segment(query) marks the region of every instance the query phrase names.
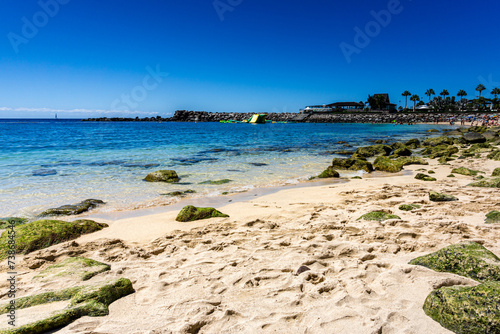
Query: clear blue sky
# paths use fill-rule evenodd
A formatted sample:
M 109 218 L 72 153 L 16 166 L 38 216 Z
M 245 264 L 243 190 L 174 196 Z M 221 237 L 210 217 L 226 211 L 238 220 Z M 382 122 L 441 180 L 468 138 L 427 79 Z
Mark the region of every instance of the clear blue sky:
M 499 1 L 363 0 L 344 1 L 314 0 L 265 1 L 261 0 L 136 0 L 58 0 L 24 1 L 0 0 L 0 117 L 52 117 L 56 111 L 59 117 L 132 116 L 168 115 L 177 109 L 235 112 L 296 112 L 305 105 L 347 101 L 366 101 L 368 94 L 388 92 L 394 103 L 405 102 L 401 94 L 405 89 L 422 97 L 427 88 L 433 88 L 438 93 L 445 88 L 452 94 L 464 88 L 472 98 L 476 85 L 483 83 L 489 90 L 500 85 L 500 48 L 497 19 L 500 8 Z M 356 28 L 370 36 L 356 40 Z M 387 14 L 381 15 L 377 24 L 372 12 Z M 351 53 L 345 57 L 346 44 Z

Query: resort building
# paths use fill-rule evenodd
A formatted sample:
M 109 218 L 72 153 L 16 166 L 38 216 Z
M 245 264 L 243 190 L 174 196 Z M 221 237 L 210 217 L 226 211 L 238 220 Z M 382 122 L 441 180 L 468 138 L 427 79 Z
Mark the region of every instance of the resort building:
M 328 113 L 332 112 L 351 111 L 359 111 L 364 110 L 365 104 L 361 102 L 337 102 L 329 104 L 321 105 L 317 105 L 307 106 L 299 111 L 302 113 Z

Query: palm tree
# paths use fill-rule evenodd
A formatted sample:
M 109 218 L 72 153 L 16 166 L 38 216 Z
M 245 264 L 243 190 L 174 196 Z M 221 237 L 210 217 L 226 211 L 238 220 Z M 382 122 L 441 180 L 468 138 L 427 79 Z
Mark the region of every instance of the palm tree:
M 443 98 L 443 100 L 446 96 L 450 95 L 448 91 L 445 89 L 439 94 L 444 97 Z
M 435 95 L 435 91 L 433 89 L 429 89 L 425 92 L 425 96 L 426 94 L 429 98 L 429 103 L 432 95 Z
M 479 97 L 481 97 L 481 92 L 485 90 L 486 89 L 484 85 L 480 84 L 476 87 L 476 89 L 475 90 L 479 92 Z
M 500 92 L 500 89 L 496 87 L 491 91 L 491 94 L 493 94 L 496 100 L 497 96 L 498 94 L 499 96 Z
M 464 96 L 468 96 L 467 95 L 466 91 L 461 89 L 461 90 L 458 91 L 457 96 L 461 98 L 462 100 Z
M 414 110 L 415 112 L 415 106 L 417 101 L 420 101 L 420 97 L 417 95 L 412 95 L 410 99 L 410 100 L 414 102 L 413 112 Z
M 405 110 L 407 107 L 407 100 L 408 96 L 409 96 L 413 95 L 407 90 L 403 92 L 402 95 L 403 96 L 405 97 Z

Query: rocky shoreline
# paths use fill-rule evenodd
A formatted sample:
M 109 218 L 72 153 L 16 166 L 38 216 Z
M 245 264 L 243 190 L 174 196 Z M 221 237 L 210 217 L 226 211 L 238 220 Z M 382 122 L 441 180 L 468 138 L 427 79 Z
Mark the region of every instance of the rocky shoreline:
M 292 122 L 315 123 L 393 123 L 394 121 L 398 123 L 429 123 L 448 120 L 452 117 L 459 117 L 472 115 L 478 118 L 484 114 L 464 113 L 435 113 L 429 114 L 428 112 L 422 113 L 391 113 L 369 112 L 357 112 L 355 113 L 317 114 L 283 113 L 267 113 L 267 119 L 276 122 Z M 241 121 L 251 118 L 254 113 L 233 113 L 215 112 L 197 111 L 177 110 L 173 116 L 169 118 L 164 118 L 160 116 L 155 117 L 135 118 L 124 118 L 120 117 L 114 118 L 89 118 L 82 121 L 105 122 L 216 122 L 232 120 Z

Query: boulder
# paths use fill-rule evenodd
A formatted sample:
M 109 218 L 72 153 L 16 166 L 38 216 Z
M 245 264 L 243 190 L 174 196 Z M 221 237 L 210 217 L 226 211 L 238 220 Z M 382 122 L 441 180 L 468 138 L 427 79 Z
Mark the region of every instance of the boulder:
M 475 187 L 492 188 L 500 188 L 500 178 L 493 178 L 491 179 L 485 179 L 475 182 L 468 184 L 467 186 Z
M 176 221 L 183 222 L 187 222 L 217 217 L 229 217 L 228 215 L 224 214 L 217 210 L 213 208 L 200 208 L 190 205 L 183 208 L 176 217 Z
M 7 217 L 3 218 L 0 218 L 0 229 L 5 229 L 12 225 L 15 226 L 23 224 L 29 221 L 28 220 L 27 218 L 12 217 Z
M 496 177 L 500 177 L 500 166 L 499 168 L 495 168 L 494 171 L 493 171 L 491 176 Z
M 419 139 L 415 138 L 409 140 L 405 143 L 405 147 L 406 146 L 411 149 L 416 149 L 421 147 L 421 143 Z
M 430 317 L 452 332 L 459 333 L 500 333 L 500 311 L 498 297 L 500 294 L 500 282 L 491 281 L 472 287 L 462 287 L 458 286 L 450 287 L 443 287 L 433 291 L 425 300 L 423 308 L 425 313 Z
M 426 132 L 430 133 L 434 133 L 441 132 L 439 130 L 435 129 L 430 129 L 426 130 Z
M 75 239 L 82 235 L 98 231 L 109 226 L 106 224 L 97 222 L 90 220 L 77 220 L 73 222 L 68 222 L 57 220 L 41 220 L 25 224 L 14 227 L 16 238 L 16 253 L 22 254 L 26 254 L 42 248 L 46 248 L 52 245 Z M 8 242 L 8 231 L 4 231 L 0 237 L 0 260 L 6 258 L 9 251 Z
M 494 151 L 488 155 L 487 154 L 487 158 L 497 161 L 500 161 L 500 150 L 496 150 Z
M 340 176 L 340 174 L 335 170 L 334 170 L 332 166 L 328 166 L 326 170 L 324 171 L 319 175 L 318 174 L 318 178 L 339 178 Z
M 425 174 L 421 173 L 419 173 L 415 176 L 415 180 L 416 179 L 424 181 L 437 181 L 437 179 L 429 176 Z
M 144 180 L 148 182 L 161 182 L 174 183 L 179 181 L 180 179 L 177 174 L 174 170 L 159 170 L 148 174 Z
M 421 154 L 427 156 L 432 159 L 438 158 L 441 157 L 449 157 L 454 154 L 459 152 L 459 150 L 457 147 L 450 145 L 438 145 L 436 146 L 430 146 L 425 149 L 421 152 Z
M 399 210 L 406 211 L 411 211 L 415 209 L 419 209 L 421 206 L 417 204 L 403 204 L 399 206 Z
M 410 264 L 423 266 L 438 272 L 448 272 L 467 277 L 480 282 L 484 282 L 490 280 L 500 281 L 500 259 L 493 253 L 478 243 L 472 242 L 465 242 L 458 244 L 450 245 L 436 252 L 420 257 L 414 259 L 409 262 Z
M 495 223 L 500 223 L 500 211 L 492 211 L 487 214 L 486 213 L 486 218 L 485 223 L 490 223 L 488 224 Z
M 41 216 L 56 216 L 77 215 L 86 212 L 97 207 L 106 203 L 101 200 L 95 199 L 87 199 L 77 204 L 71 205 L 65 205 L 57 208 L 53 208 L 46 210 L 39 215 Z
M 68 278 L 68 277 L 83 281 L 87 280 L 103 272 L 108 271 L 112 268 L 104 263 L 87 258 L 81 257 L 69 257 L 61 262 L 50 266 L 33 278 L 43 281 L 51 281 L 60 277 Z
M 430 191 L 429 194 L 429 200 L 435 202 L 441 202 L 456 201 L 459 199 L 455 197 L 454 196 L 440 193 L 439 193 L 432 191 Z
M 225 184 L 233 181 L 229 179 L 222 179 L 220 180 L 209 180 L 201 182 L 198 184 L 203 184 L 218 185 Z
M 481 134 L 476 132 L 467 132 L 462 135 L 462 138 L 468 143 L 482 143 L 486 142 L 486 138 Z
M 390 219 L 401 219 L 399 216 L 389 213 L 382 211 L 373 211 L 371 212 L 366 214 L 358 218 L 357 220 L 359 220 L 363 219 L 369 221 L 382 221 Z
M 398 156 L 396 157 L 403 156 L 410 156 L 412 155 L 412 151 L 406 147 L 401 147 L 399 148 L 394 150 L 393 155 Z
M 427 138 L 423 143 L 424 146 L 429 146 L 433 147 L 441 145 L 453 145 L 454 143 L 453 139 L 449 137 L 443 136 L 439 137 L 437 137 Z
M 458 168 L 454 168 L 451 173 L 458 174 L 469 176 L 475 176 L 479 173 L 482 173 L 479 171 L 472 170 L 464 167 L 460 167 Z
M 188 189 L 189 190 L 181 191 L 176 191 L 163 194 L 160 195 L 167 196 L 176 197 L 178 196 L 183 197 L 187 195 L 188 194 L 196 193 L 196 191 Z
M 360 157 L 365 157 L 365 158 L 369 157 L 380 156 L 387 156 L 392 152 L 392 148 L 390 146 L 384 145 L 370 145 L 372 146 L 360 147 L 356 150 L 355 154 Z
M 498 138 L 500 136 L 495 132 L 491 131 L 487 131 L 481 134 L 485 137 L 486 140 L 493 140 Z
M 339 158 L 334 158 L 332 162 L 332 168 L 342 170 L 363 170 L 369 173 L 373 171 L 373 165 L 367 161 L 362 159 L 356 158 L 349 158 L 345 159 Z

